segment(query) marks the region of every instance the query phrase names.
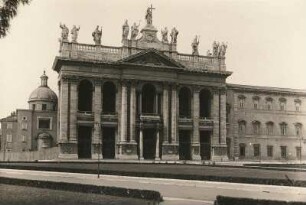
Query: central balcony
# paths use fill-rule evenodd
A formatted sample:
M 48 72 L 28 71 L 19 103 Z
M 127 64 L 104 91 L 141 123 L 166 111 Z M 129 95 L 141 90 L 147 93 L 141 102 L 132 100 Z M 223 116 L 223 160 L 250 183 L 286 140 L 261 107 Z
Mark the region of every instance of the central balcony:
M 116 113 L 102 113 L 101 118 L 101 122 L 103 126 L 117 126 L 118 120 L 118 114 Z
M 156 123 L 161 121 L 161 117 L 160 114 L 152 113 L 143 113 L 139 115 L 139 118 L 140 122 L 149 123 Z
M 213 128 L 213 120 L 209 118 L 203 117 L 205 118 L 200 118 L 199 121 L 199 128 L 202 130 L 212 130 Z
M 77 120 L 80 121 L 93 122 L 94 120 L 94 116 L 93 112 L 87 111 L 78 111 L 77 116 Z
M 193 127 L 193 119 L 191 117 L 185 116 L 180 116 L 178 120 L 179 126 L 179 128 L 184 129 L 192 129 Z

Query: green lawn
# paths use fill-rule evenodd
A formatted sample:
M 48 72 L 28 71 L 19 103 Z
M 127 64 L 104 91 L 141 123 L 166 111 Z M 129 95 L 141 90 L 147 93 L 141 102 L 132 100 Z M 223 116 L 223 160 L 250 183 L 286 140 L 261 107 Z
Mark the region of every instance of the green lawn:
M 67 191 L 61 191 L 48 189 L 29 187 L 12 185 L 0 184 L 0 205 L 63 205 L 124 205 L 146 205 L 150 204 L 148 201 L 137 199 L 118 197 L 104 195 L 83 193 Z

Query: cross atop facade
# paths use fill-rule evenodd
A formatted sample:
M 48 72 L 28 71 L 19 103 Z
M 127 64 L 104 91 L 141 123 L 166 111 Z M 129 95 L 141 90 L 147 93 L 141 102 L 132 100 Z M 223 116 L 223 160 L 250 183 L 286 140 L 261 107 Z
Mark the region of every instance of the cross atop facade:
M 151 7 L 148 7 L 147 12 L 145 18 L 147 22 L 148 25 L 152 25 L 152 10 L 156 8 L 153 8 L 152 4 L 151 3 Z

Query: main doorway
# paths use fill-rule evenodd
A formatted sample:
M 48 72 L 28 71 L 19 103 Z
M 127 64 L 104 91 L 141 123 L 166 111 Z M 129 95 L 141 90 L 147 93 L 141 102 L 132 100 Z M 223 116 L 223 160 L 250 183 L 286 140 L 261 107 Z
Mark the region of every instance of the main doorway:
M 106 159 L 114 159 L 115 157 L 115 128 L 110 128 L 106 127 L 102 129 L 102 139 L 103 137 L 102 144 L 102 150 L 103 158 Z
M 144 129 L 143 132 L 143 155 L 144 159 L 155 159 L 156 145 L 156 133 L 155 129 Z
M 211 132 L 209 131 L 200 131 L 200 149 L 201 159 L 204 160 L 210 160 L 211 158 Z
M 191 160 L 191 131 L 187 130 L 180 130 L 179 133 L 179 159 L 182 160 Z
M 86 159 L 91 158 L 91 141 L 92 131 L 92 127 L 83 126 L 79 126 L 78 129 L 78 158 L 81 159 L 88 158 Z

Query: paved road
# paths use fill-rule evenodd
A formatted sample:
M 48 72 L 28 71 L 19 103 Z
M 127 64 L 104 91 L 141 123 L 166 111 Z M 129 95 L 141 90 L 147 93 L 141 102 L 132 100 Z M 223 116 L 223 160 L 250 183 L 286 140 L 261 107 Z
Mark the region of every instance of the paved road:
M 306 201 L 306 188 L 282 186 L 262 185 L 241 184 L 235 183 L 217 182 L 197 181 L 170 179 L 136 177 L 118 176 L 102 175 L 98 180 L 97 175 L 90 174 L 68 173 L 55 172 L 37 171 L 22 170 L 0 169 L 0 176 L 6 177 L 37 180 L 44 180 L 60 182 L 69 182 L 85 184 L 89 184 L 107 186 L 125 187 L 130 188 L 151 190 L 155 190 L 161 193 L 165 200 L 164 204 L 212 204 L 217 195 L 265 199 L 283 200 L 288 201 Z

